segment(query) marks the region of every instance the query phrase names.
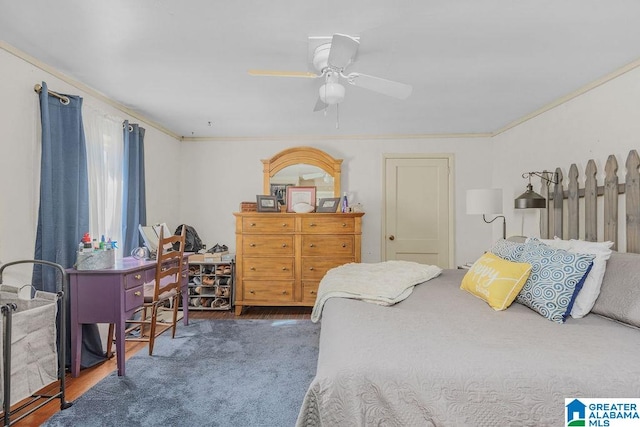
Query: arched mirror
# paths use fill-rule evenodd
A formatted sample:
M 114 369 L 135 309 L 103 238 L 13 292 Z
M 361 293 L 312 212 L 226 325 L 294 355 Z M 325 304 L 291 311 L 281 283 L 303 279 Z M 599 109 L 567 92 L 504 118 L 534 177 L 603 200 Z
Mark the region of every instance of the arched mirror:
M 287 186 L 311 186 L 316 187 L 316 199 L 336 197 L 340 197 L 341 166 L 343 159 L 337 159 L 318 149 L 304 146 L 291 148 L 283 151 L 268 159 L 262 160 L 263 166 L 263 195 L 276 195 L 280 201 L 284 200 Z

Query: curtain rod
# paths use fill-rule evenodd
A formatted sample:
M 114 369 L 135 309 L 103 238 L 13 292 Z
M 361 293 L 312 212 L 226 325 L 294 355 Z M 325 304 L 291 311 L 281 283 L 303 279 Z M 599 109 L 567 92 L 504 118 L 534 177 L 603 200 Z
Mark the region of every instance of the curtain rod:
M 70 101 L 68 97 L 61 95 L 56 92 L 49 90 L 48 89 L 48 94 L 53 96 L 57 98 L 65 105 L 69 104 Z M 34 86 L 34 91 L 38 93 L 41 93 L 42 89 L 42 87 L 39 83 Z

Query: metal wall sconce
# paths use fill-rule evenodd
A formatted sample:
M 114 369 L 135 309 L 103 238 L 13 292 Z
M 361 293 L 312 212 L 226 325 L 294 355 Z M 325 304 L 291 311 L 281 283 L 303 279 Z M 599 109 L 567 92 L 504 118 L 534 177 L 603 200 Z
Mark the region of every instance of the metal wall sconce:
M 515 209 L 525 209 L 532 208 L 543 209 L 547 207 L 547 199 L 534 191 L 531 182 L 531 176 L 537 176 L 549 187 L 552 183 L 557 185 L 557 180 L 556 173 L 554 172 L 551 179 L 544 175 L 546 172 L 534 172 L 523 173 L 521 177 L 529 180 L 526 191 L 514 200 L 514 205 Z
M 489 221 L 486 219 L 485 214 L 501 214 L 503 210 L 502 207 L 502 189 L 472 189 L 466 191 L 466 214 L 481 214 L 485 223 L 491 223 L 501 217 L 503 221 L 503 225 L 502 229 L 503 239 L 506 238 L 506 220 L 504 215 L 498 215 Z

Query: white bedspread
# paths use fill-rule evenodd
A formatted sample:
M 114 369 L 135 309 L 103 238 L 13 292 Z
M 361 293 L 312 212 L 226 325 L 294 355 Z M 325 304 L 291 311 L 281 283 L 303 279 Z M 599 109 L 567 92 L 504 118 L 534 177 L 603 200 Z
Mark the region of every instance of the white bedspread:
M 411 294 L 415 285 L 429 280 L 441 274 L 442 269 L 433 265 L 427 265 L 406 261 L 387 261 L 378 263 L 350 263 L 329 270 L 320 282 L 317 299 L 313 308 L 311 319 L 315 324 L 320 318 L 324 304 L 329 298 L 337 297 L 357 299 L 382 305 L 392 305 L 405 299 Z

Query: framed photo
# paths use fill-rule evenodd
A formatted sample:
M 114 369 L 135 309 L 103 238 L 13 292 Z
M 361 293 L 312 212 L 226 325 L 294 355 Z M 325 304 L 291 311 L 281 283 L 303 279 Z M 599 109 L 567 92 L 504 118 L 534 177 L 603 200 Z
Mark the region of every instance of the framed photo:
M 257 195 L 257 212 L 280 212 L 278 201 L 276 196 Z
M 325 213 L 334 213 L 338 210 L 340 198 L 321 198 L 316 209 L 316 212 Z
M 315 208 L 316 202 L 316 187 L 301 187 L 289 186 L 286 190 L 286 202 L 287 212 L 294 212 L 293 207 L 295 205 L 298 203 L 306 203 L 310 205 Z
M 286 205 L 286 196 L 287 192 L 286 188 L 291 186 L 291 184 L 270 184 L 270 195 L 272 196 L 276 196 L 277 200 L 278 201 L 280 205 Z

